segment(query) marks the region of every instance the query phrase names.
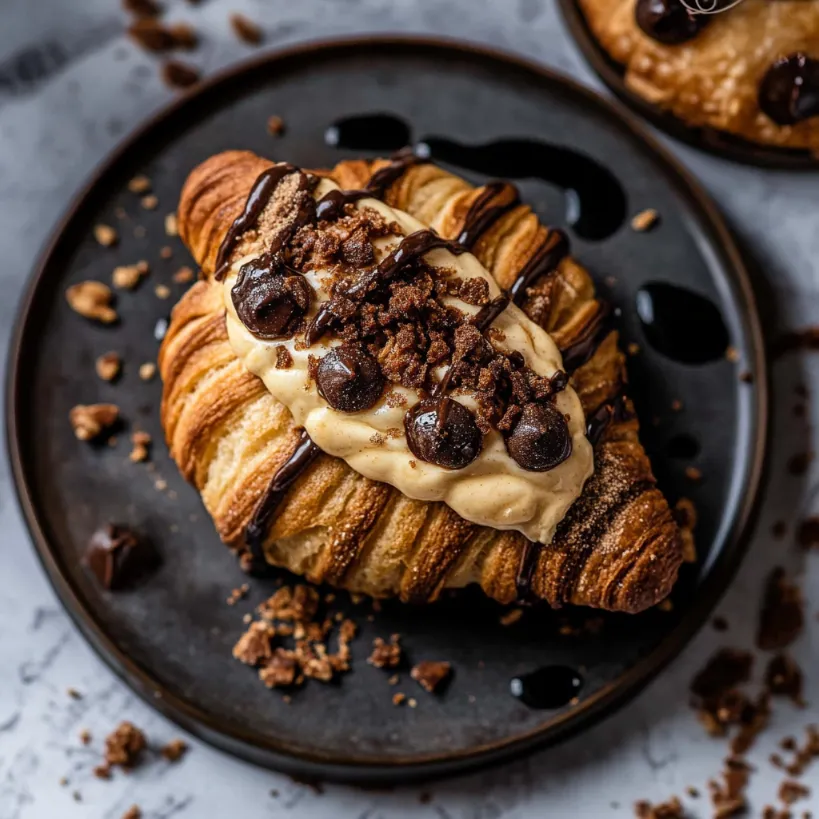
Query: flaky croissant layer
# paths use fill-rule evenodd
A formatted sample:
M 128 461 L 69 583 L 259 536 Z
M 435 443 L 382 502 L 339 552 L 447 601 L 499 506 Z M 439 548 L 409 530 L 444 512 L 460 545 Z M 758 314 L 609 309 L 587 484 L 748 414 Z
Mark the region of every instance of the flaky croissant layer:
M 271 163 L 250 153 L 233 151 L 214 156 L 192 172 L 182 192 L 178 213 L 179 232 L 206 275 L 177 304 L 159 358 L 164 385 L 162 419 L 171 453 L 186 478 L 198 488 L 223 540 L 236 549 L 243 549 L 246 529 L 273 476 L 292 454 L 300 436 L 289 413 L 237 359 L 227 339 L 222 293 L 212 277 L 220 244 L 233 221 L 242 211 L 253 182 Z M 443 504 L 410 500 L 389 486 L 366 479 L 335 458 L 321 454 L 281 497 L 263 543 L 266 560 L 309 578 L 378 597 L 397 595 L 408 601 L 434 600 L 442 589 L 478 582 L 488 595 L 505 604 L 517 598 L 516 582 L 527 542 L 519 533 L 498 531 L 468 523 Z M 552 544 L 537 548 L 532 563 L 531 594 L 554 605 L 570 603 L 634 612 L 655 604 L 669 593 L 682 559 L 680 535 L 665 499 L 657 488 L 633 417 L 610 424 L 595 450 L 595 472 L 559 526 Z M 409 166 L 389 189 L 385 200 L 448 237 L 458 237 L 468 211 L 482 191 L 430 164 Z M 552 275 L 544 276 L 530 291 L 523 309 L 564 349 L 584 334 L 600 309 L 588 273 L 567 257 Z M 521 205 L 507 210 L 480 238 L 472 251 L 503 288 L 509 287 L 548 234 L 528 207 Z M 572 382 L 587 416 L 617 395 L 625 378 L 623 357 L 613 331 L 603 340 L 590 360 L 575 372 Z M 363 187 L 384 162 L 342 162 L 329 175 L 343 189 Z M 264 218 L 257 231 L 247 231 L 235 252 L 245 255 L 264 240 Z

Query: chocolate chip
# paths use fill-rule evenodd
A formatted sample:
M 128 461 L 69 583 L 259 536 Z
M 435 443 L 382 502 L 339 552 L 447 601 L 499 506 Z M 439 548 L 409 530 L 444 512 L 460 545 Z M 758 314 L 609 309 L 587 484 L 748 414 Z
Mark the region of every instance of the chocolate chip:
M 107 524 L 99 529 L 91 536 L 85 557 L 86 564 L 103 587 L 110 590 L 117 590 L 125 587 L 156 565 L 156 555 L 144 541 L 128 528 L 113 524 Z
M 792 125 L 808 118 L 819 115 L 819 60 L 810 58 L 802 53 L 796 53 L 776 61 L 766 73 L 760 84 L 758 99 L 760 108 L 771 120 L 780 125 Z
M 299 329 L 303 319 L 309 308 L 313 292 L 306 279 L 298 273 L 287 273 L 284 267 L 269 255 L 266 254 L 244 265 L 241 269 L 236 283 L 232 289 L 232 299 L 239 318 L 251 333 L 261 339 L 278 339 L 292 337 Z
M 441 399 L 427 399 L 416 404 L 405 416 L 405 429 L 410 450 L 420 459 L 449 469 L 460 469 L 465 467 L 479 456 L 482 444 L 482 436 L 471 411 L 461 404 L 448 397 Z
M 316 373 L 316 380 L 319 393 L 334 409 L 344 412 L 356 412 L 370 408 L 380 399 L 385 383 L 385 379 L 375 358 L 358 344 L 344 344 L 333 349 L 319 361 Z
M 651 38 L 666 45 L 675 45 L 683 43 L 695 37 L 709 22 L 708 15 L 691 13 L 680 0 L 638 0 L 635 10 L 636 21 L 641 30 Z
M 565 418 L 552 404 L 529 403 L 524 407 L 522 415 L 506 440 L 507 449 L 511 457 L 524 469 L 539 472 L 551 470 L 570 457 L 572 450 L 572 441 Z

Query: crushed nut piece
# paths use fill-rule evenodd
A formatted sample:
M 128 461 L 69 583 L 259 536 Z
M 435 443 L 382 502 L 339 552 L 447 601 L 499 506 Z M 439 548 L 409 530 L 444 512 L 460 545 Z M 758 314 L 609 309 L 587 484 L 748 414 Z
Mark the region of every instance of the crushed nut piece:
M 171 762 L 176 762 L 187 752 L 188 748 L 187 744 L 181 739 L 174 739 L 163 746 L 160 751 L 162 756 L 167 760 Z
M 282 117 L 275 115 L 271 115 L 267 121 L 267 131 L 272 136 L 278 137 L 283 135 L 286 129 L 285 123 Z
M 96 438 L 115 424 L 119 418 L 119 408 L 113 404 L 95 404 L 91 405 L 78 405 L 71 409 L 69 418 L 75 435 L 79 440 L 88 441 Z
M 112 282 L 116 288 L 121 289 L 132 290 L 137 287 L 143 277 L 147 275 L 149 271 L 148 261 L 142 260 L 133 265 L 116 266 L 112 274 Z
M 87 280 L 69 287 L 65 295 L 71 308 L 76 312 L 86 318 L 98 321 L 104 324 L 110 324 L 118 320 L 117 312 L 111 305 L 113 294 L 110 288 L 102 282 Z
M 137 463 L 146 461 L 149 457 L 149 449 L 151 442 L 151 436 L 146 432 L 137 431 L 132 434 L 131 439 L 133 447 L 129 457 L 132 462 Z
M 393 634 L 390 638 L 390 642 L 388 643 L 380 637 L 373 640 L 373 649 L 368 659 L 368 663 L 378 668 L 395 668 L 401 663 L 402 657 L 402 650 L 399 641 L 399 635 Z
M 441 661 L 422 661 L 415 665 L 411 670 L 411 677 L 421 685 L 427 692 L 434 693 L 439 687 L 451 674 L 451 667 L 450 663 Z
M 261 28 L 254 22 L 243 15 L 238 13 L 230 14 L 230 24 L 236 36 L 244 42 L 253 45 L 257 45 L 261 43 L 263 39 L 263 33 Z
M 105 761 L 111 766 L 119 766 L 125 769 L 130 769 L 136 765 L 142 752 L 146 746 L 146 740 L 143 732 L 127 721 L 123 721 L 106 739 Z
M 114 228 L 104 224 L 98 224 L 93 229 L 95 240 L 101 245 L 105 247 L 110 247 L 115 245 L 118 241 L 118 236 L 117 232 Z
M 659 215 L 657 211 L 649 208 L 642 211 L 637 214 L 632 218 L 631 223 L 632 229 L 638 232 L 647 232 L 657 225 L 659 221 Z
M 169 213 L 165 216 L 164 225 L 166 235 L 173 237 L 178 236 L 178 222 L 176 213 Z
M 128 190 L 133 193 L 138 194 L 144 194 L 151 190 L 151 180 L 146 175 L 142 174 L 134 177 L 128 182 Z
M 158 298 L 163 299 L 167 299 L 171 294 L 170 288 L 167 285 L 162 284 L 155 286 L 155 294 Z
M 109 382 L 114 380 L 121 373 L 122 362 L 118 353 L 112 351 L 98 357 L 95 363 L 96 372 L 99 378 Z
M 139 376 L 142 381 L 150 381 L 154 376 L 156 372 L 156 364 L 152 362 L 146 362 L 139 366 Z

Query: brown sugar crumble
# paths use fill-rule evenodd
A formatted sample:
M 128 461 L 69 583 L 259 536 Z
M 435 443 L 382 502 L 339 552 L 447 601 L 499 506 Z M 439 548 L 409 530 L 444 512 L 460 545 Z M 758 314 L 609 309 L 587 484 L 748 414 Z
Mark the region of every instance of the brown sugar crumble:
M 648 208 L 638 213 L 631 219 L 631 226 L 634 231 L 639 232 L 647 232 L 656 226 L 659 222 L 660 218 L 658 212 L 654 209 Z
M 638 819 L 687 819 L 681 802 L 678 797 L 673 797 L 666 802 L 653 805 L 649 802 L 645 800 L 640 800 L 634 804 L 634 816 Z
M 277 345 L 276 350 L 276 360 L 275 365 L 276 369 L 289 369 L 293 363 L 293 357 L 284 345 Z
M 233 656 L 245 664 L 257 667 L 260 680 L 269 688 L 299 686 L 308 678 L 327 682 L 350 670 L 350 643 L 355 635 L 356 625 L 350 620 L 341 618 L 340 622 L 326 616 L 318 620 L 320 600 L 317 590 L 302 584 L 294 587 L 284 586 L 256 608 L 260 619 L 251 623 L 234 647 Z M 336 652 L 330 652 L 328 645 L 335 630 Z
M 434 693 L 450 676 L 452 671 L 450 662 L 438 661 L 422 661 L 413 666 L 410 673 L 412 679 L 419 683 L 427 692 Z
M 102 355 L 97 358 L 95 364 L 95 369 L 98 376 L 101 380 L 109 382 L 115 380 L 121 372 L 122 365 L 122 361 L 118 353 L 112 351 Z
M 111 324 L 118 320 L 117 312 L 111 305 L 113 298 L 113 294 L 110 288 L 101 282 L 87 280 L 71 286 L 66 290 L 66 298 L 70 306 L 75 312 L 84 317 L 105 324 Z
M 244 42 L 251 45 L 259 45 L 263 39 L 263 33 L 260 26 L 242 14 L 234 13 L 230 15 L 229 20 L 231 27 L 238 38 Z
M 167 760 L 171 762 L 175 762 L 179 761 L 188 749 L 187 743 L 181 739 L 177 738 L 165 744 L 160 750 L 161 755 Z
M 268 118 L 266 126 L 268 134 L 275 137 L 281 136 L 285 133 L 286 127 L 284 119 L 280 116 L 276 115 L 272 115 Z
M 379 637 L 374 639 L 372 652 L 368 658 L 368 663 L 378 668 L 385 669 L 393 669 L 399 666 L 402 660 L 402 650 L 399 642 L 400 638 L 398 634 L 393 634 L 388 642 Z
M 77 405 L 70 410 L 69 419 L 77 439 L 83 441 L 90 441 L 98 438 L 112 429 L 119 420 L 119 409 L 116 404 L 101 403 L 89 405 Z

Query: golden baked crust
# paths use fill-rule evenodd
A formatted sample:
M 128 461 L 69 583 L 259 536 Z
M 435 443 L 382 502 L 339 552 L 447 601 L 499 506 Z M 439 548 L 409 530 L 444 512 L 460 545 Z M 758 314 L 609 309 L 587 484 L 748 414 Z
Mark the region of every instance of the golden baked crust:
M 249 153 L 233 151 L 214 156 L 191 172 L 182 193 L 178 214 L 180 234 L 207 275 L 176 304 L 159 359 L 164 386 L 162 420 L 170 450 L 185 477 L 197 487 L 223 541 L 241 550 L 245 529 L 274 473 L 293 452 L 299 435 L 288 412 L 236 358 L 227 340 L 221 286 L 211 280 L 218 247 L 260 172 L 272 164 Z M 516 577 L 526 539 L 516 532 L 492 530 L 466 522 L 445 505 L 410 500 L 395 489 L 360 476 L 339 459 L 322 455 L 305 471 L 282 500 L 264 544 L 266 560 L 309 578 L 378 597 L 396 594 L 408 601 L 432 600 L 444 589 L 478 581 L 487 594 L 504 604 L 516 599 Z M 611 423 L 595 451 L 595 471 L 549 546 L 540 547 L 531 585 L 531 593 L 555 606 L 571 603 L 630 612 L 640 611 L 662 600 L 670 591 L 682 559 L 681 537 L 664 497 L 656 487 L 647 456 L 639 442 L 637 420 Z M 458 236 L 468 209 L 480 191 L 432 164 L 410 166 L 388 191 L 386 201 L 451 237 Z M 556 273 L 537 282 L 523 306 L 564 348 L 579 336 L 598 309 L 590 276 L 568 257 Z M 521 205 L 502 216 L 475 245 L 474 253 L 503 286 L 509 286 L 546 232 L 528 207 Z M 625 378 L 624 360 L 613 331 L 572 379 L 587 415 L 617 394 Z M 329 174 L 343 189 L 361 187 L 384 162 L 344 161 Z M 244 241 L 255 241 L 249 230 Z
M 578 0 L 593 33 L 610 56 L 625 67 L 625 80 L 628 87 L 647 100 L 671 112 L 692 126 L 714 128 L 759 143 L 819 152 L 819 117 L 815 116 L 792 125 L 778 125 L 759 109 L 758 96 L 761 80 L 776 60 L 800 52 L 819 59 L 819 4 L 813 0 L 745 0 L 736 7 L 714 15 L 707 26 L 692 39 L 679 45 L 663 45 L 645 34 L 635 21 L 636 0 Z

